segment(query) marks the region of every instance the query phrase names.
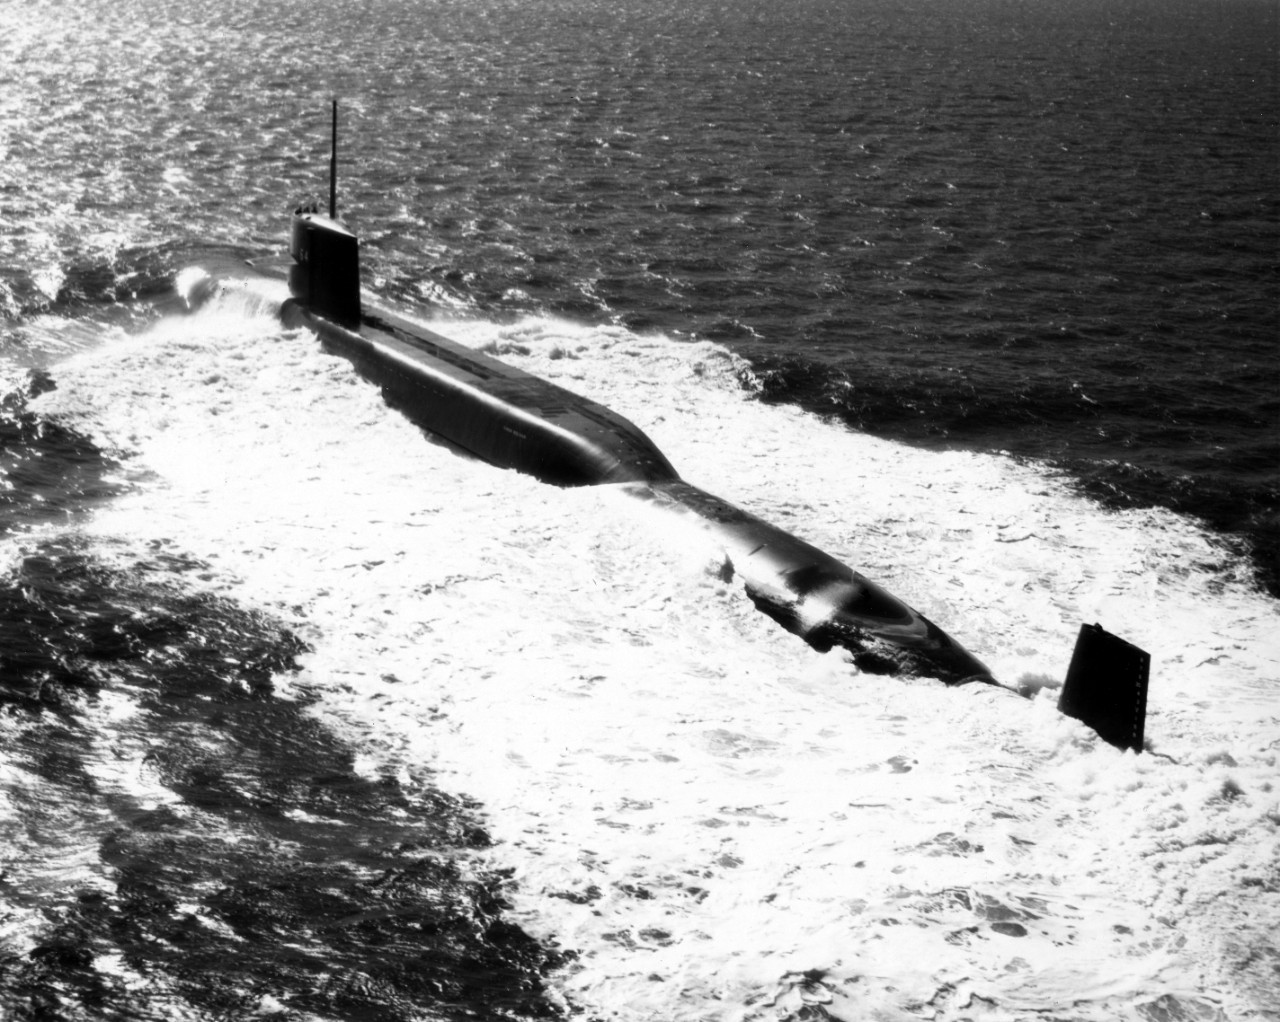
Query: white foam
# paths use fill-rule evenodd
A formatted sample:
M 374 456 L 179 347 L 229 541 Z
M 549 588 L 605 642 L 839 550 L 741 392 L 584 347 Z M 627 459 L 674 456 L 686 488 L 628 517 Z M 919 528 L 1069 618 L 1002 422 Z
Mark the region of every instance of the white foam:
M 588 1013 L 627 1020 L 775 1019 L 805 1003 L 822 1003 L 838 1018 L 949 1016 L 989 1000 L 1011 1018 L 1074 1003 L 1073 1018 L 1112 1019 L 1161 994 L 1194 992 L 1234 1008 L 1249 1005 L 1254 977 L 1231 953 L 1242 933 L 1261 940 L 1279 920 L 1252 900 L 1276 842 L 1277 604 L 1249 590 L 1195 525 L 1167 512 L 1104 513 L 1043 472 L 998 456 L 918 451 L 749 400 L 724 349 L 549 320 L 434 325 L 616 408 L 651 434 L 684 476 L 829 550 L 931 616 L 1010 681 L 1027 672 L 1061 677 L 1079 621 L 1096 619 L 1155 654 L 1148 735 L 1166 758 L 1118 753 L 1054 710 L 1051 692 L 1029 703 L 997 692 L 859 675 L 840 653 L 816 654 L 755 611 L 696 536 L 611 489 L 560 490 L 462 458 L 430 443 L 306 333 L 282 331 L 260 318 L 195 317 L 69 361 L 42 405 L 130 454 L 133 470 L 154 480 L 97 514 L 90 531 L 140 545 L 161 537 L 216 567 L 209 584 L 291 620 L 314 646 L 301 675 L 278 680 L 324 693 L 314 711 L 361 746 L 367 772 L 433 769 L 444 786 L 480 798 L 489 813 L 496 861 L 516 870 L 518 922 L 581 953 L 558 982 Z

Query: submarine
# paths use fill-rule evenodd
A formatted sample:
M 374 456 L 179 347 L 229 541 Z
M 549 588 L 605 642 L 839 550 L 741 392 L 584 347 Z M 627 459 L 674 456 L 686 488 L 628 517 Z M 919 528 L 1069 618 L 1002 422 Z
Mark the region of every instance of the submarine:
M 613 485 L 665 512 L 690 518 L 721 546 L 727 567 L 758 609 L 820 651 L 842 647 L 862 672 L 938 678 L 948 684 L 989 684 L 1027 697 L 1033 693 L 1000 683 L 984 663 L 928 618 L 836 558 L 788 532 L 684 480 L 651 439 L 628 419 L 592 400 L 448 338 L 372 302 L 361 295 L 359 238 L 338 219 L 336 205 L 338 106 L 333 101 L 328 212 L 311 202 L 292 211 L 288 262 L 250 261 L 180 273 L 179 290 L 190 311 L 221 293 L 253 287 L 256 280 L 287 281 L 288 296 L 278 304 L 282 323 L 314 331 L 326 351 L 349 359 L 361 376 L 381 388 L 385 400 L 425 431 L 459 451 L 500 468 L 514 469 L 556 486 Z M 1059 710 L 1084 722 L 1113 746 L 1142 752 L 1150 655 L 1097 625 L 1082 625 L 1059 700 Z

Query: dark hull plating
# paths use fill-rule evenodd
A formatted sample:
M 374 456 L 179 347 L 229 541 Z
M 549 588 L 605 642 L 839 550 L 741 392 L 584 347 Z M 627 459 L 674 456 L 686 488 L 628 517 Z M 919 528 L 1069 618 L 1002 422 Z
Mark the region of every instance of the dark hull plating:
M 833 556 L 697 487 L 681 481 L 647 485 L 628 485 L 628 492 L 666 509 L 696 515 L 716 538 L 756 607 L 821 651 L 840 646 L 850 651 L 857 666 L 866 672 L 934 676 L 952 683 L 980 680 L 994 682 L 987 667 L 931 621 Z
M 363 376 L 380 385 L 387 400 L 418 425 L 488 463 L 528 473 L 545 482 L 565 486 L 629 482 L 653 483 L 678 480 L 676 471 L 648 437 L 631 422 L 607 408 L 385 311 L 363 316 L 359 327 L 346 327 L 316 314 L 295 299 L 283 305 L 282 317 L 289 325 L 304 325 L 316 331 L 328 349 L 351 360 Z

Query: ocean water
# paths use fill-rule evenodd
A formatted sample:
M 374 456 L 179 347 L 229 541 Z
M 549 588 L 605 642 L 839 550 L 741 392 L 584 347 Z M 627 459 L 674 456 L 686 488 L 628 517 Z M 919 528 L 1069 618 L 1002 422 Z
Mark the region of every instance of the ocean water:
M 428 2 L 0 3 L 0 599 L 0 1012 L 5 1018 L 814 1020 L 1229 1020 L 1280 1018 L 1278 423 L 1277 7 L 1248 0 L 838 3 Z M 432 445 L 307 333 L 282 329 L 266 302 L 227 299 L 190 317 L 172 300 L 175 274 L 202 259 L 278 254 L 294 203 L 325 191 L 328 100 L 342 99 L 340 212 L 362 236 L 366 291 L 456 337 L 612 406 L 647 430 L 686 478 L 827 549 L 930 615 L 1006 679 L 1043 683 L 1039 699 L 860 674 L 841 652 L 816 653 L 756 612 L 705 538 L 608 488 L 560 491 Z M 1080 620 L 1098 621 L 1153 653 L 1147 752 L 1124 755 L 1054 710 L 1054 692 Z

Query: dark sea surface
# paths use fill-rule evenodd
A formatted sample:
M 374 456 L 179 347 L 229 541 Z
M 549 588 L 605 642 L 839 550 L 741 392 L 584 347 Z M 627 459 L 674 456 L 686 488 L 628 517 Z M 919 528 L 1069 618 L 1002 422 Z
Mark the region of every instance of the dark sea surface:
M 961 1018 L 984 998 L 1010 1018 L 1273 1019 L 1280 955 L 1266 943 L 1253 959 L 1214 928 L 1220 978 L 1174 984 L 1160 939 L 1144 936 L 1135 987 L 1078 990 L 1046 980 L 1022 1001 L 951 976 L 922 998 L 906 965 L 859 1002 L 851 958 L 721 981 L 751 955 L 721 944 L 667 1001 L 646 992 L 678 965 L 596 967 L 585 962 L 636 951 L 698 960 L 664 916 L 592 937 L 554 912 L 695 911 L 714 887 L 680 864 L 651 884 L 588 862 L 534 913 L 515 895 L 522 867 L 490 850 L 500 782 L 438 777 L 412 742 L 372 764 L 359 736 L 381 734 L 363 703 L 342 703 L 360 668 L 335 654 L 329 577 L 309 582 L 319 602 L 290 604 L 246 567 L 289 547 L 279 522 L 232 568 L 183 543 L 159 464 L 182 465 L 150 441 L 238 375 L 207 338 L 162 342 L 130 390 L 106 369 L 171 311 L 173 274 L 202 258 L 279 254 L 292 205 L 325 194 L 329 98 L 342 101 L 340 213 L 361 237 L 365 288 L 388 302 L 500 334 L 497 350 L 527 355 L 556 323 L 645 384 L 675 358 L 661 343 L 713 351 L 764 433 L 799 408 L 827 420 L 799 473 L 809 487 L 860 473 L 913 475 L 920 449 L 963 457 L 1008 454 L 1030 493 L 1060 485 L 1103 513 L 1143 510 L 1171 539 L 1115 575 L 1149 573 L 1151 617 L 1167 598 L 1184 614 L 1205 594 L 1243 593 L 1206 614 L 1258 622 L 1280 588 L 1280 6 L 1259 0 L 824 0 L 715 2 L 554 0 L 228 0 L 207 6 L 166 0 L 0 1 L 0 472 L 0 531 L 7 543 L 0 691 L 6 747 L 0 926 L 0 1014 L 7 1018 L 406 1018 L 843 1019 L 840 997 L 891 1018 Z M 1275 742 L 1198 754 L 1193 781 L 1161 780 L 1140 844 L 1144 861 L 1201 846 L 1158 838 L 1198 784 L 1211 812 L 1244 812 L 1218 770 L 1273 769 Z M 918 927 L 961 909 L 1008 936 L 1045 910 L 1038 893 L 987 899 L 945 877 L 912 888 Z M 1275 898 L 1275 813 L 1264 798 L 1235 832 L 1252 848 L 1229 876 L 1239 897 Z M 364 648 L 396 606 L 384 590 L 351 590 L 352 642 L 382 685 L 419 635 Z M 1059 606 L 1073 599 L 1068 544 L 1028 550 L 1026 570 Z M 1252 650 L 1250 724 L 1279 738 L 1272 651 Z M 270 337 L 281 371 L 340 387 L 247 312 L 226 330 Z M 978 846 L 943 830 L 902 853 L 922 874 Z M 1216 624 L 1169 660 L 1188 671 L 1244 648 Z M 447 715 L 448 685 L 390 729 L 428 730 Z M 894 443 L 865 463 L 847 461 L 846 427 Z M 1195 719 L 1190 707 L 1231 702 L 1185 684 L 1165 723 Z M 676 677 L 702 640 L 676 637 L 655 673 Z M 913 510 L 873 493 L 861 511 L 912 528 Z M 726 759 L 776 747 L 734 735 L 706 740 Z M 321 409 L 304 421 L 364 478 Z M 1072 792 L 1094 785 L 1092 768 L 1059 762 L 1045 753 Z M 495 653 L 452 680 L 480 685 L 511 658 Z M 358 532 L 369 524 L 337 483 L 325 494 Z M 443 593 L 484 566 L 471 563 L 412 592 Z M 943 561 L 960 527 L 918 528 Z M 410 541 L 387 539 L 389 552 L 352 552 L 369 575 Z M 706 417 L 731 437 L 735 417 L 706 394 Z M 108 536 L 133 499 L 155 512 Z M 250 427 L 217 435 L 251 461 Z M 393 428 L 360 405 L 369 444 Z M 699 400 L 682 392 L 658 410 L 672 420 Z M 1134 814 L 1119 780 L 1108 820 Z M 1155 892 L 1142 911 L 1182 918 Z M 754 917 L 725 910 L 726 928 L 750 930 Z M 1107 940 L 1138 926 L 1116 909 Z M 103 407 L 74 405 L 96 379 Z M 762 906 L 788 888 L 759 878 Z M 502 489 L 500 506 L 545 499 Z M 721 817 L 774 819 L 724 804 Z M 737 867 L 724 849 L 705 875 Z M 1049 928 L 1046 949 L 1075 940 Z M 139 763 L 126 785 L 112 764 Z M 946 947 L 970 943 L 957 923 Z M 281 414 L 267 395 L 255 414 Z
M 1276 5 L 1267 2 L 1068 2 L 1042 10 L 1014 3 L 587 4 L 376 4 L 353 20 L 345 5 L 225 3 L 216 18 L 158 2 L 98 25 L 92 8 L 48 6 L 8 64 L 5 105 L 20 117 L 7 136 L 5 209 L 12 231 L 0 291 L 10 315 L 118 293 L 166 263 L 172 249 L 210 238 L 251 249 L 277 240 L 282 196 L 324 191 L 327 96 L 346 101 L 342 210 L 362 236 L 378 292 L 407 300 L 443 298 L 487 314 L 539 311 L 721 341 L 752 361 L 764 400 L 792 402 L 887 437 L 932 445 L 1001 450 L 1059 465 L 1089 493 L 1117 506 L 1162 505 L 1197 516 L 1253 554 L 1263 585 L 1280 587 L 1280 334 L 1280 143 Z

